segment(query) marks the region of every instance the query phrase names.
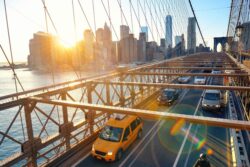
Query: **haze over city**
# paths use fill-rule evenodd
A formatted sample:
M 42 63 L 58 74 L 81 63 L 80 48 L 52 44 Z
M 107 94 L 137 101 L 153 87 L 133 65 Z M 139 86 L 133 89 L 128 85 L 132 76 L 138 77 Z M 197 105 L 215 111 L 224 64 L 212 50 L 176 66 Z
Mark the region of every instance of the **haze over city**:
M 35 32 L 42 31 L 46 32 L 46 27 L 44 15 L 43 3 L 40 1 L 33 1 L 31 2 L 26 0 L 20 1 L 6 1 L 6 3 L 10 30 L 14 61 L 20 61 L 25 62 L 29 53 L 29 41 Z M 227 26 L 226 25 L 226 19 L 229 15 L 229 10 L 230 2 L 226 0 L 216 1 L 216 0 L 199 3 L 199 0 L 193 0 L 193 5 L 196 12 L 197 10 L 197 18 L 201 28 L 204 32 L 204 37 L 207 45 L 213 48 L 213 37 L 226 35 Z M 45 1 L 53 21 L 58 32 L 57 34 L 51 22 L 48 17 L 48 29 L 50 33 L 59 36 L 61 42 L 64 46 L 69 47 L 73 46 L 75 42 L 74 23 L 72 13 L 72 5 L 70 0 L 64 1 Z M 106 14 L 104 9 L 99 1 L 92 1 L 97 4 L 95 11 L 96 25 L 94 25 L 93 16 L 92 5 L 91 1 L 84 1 L 83 9 L 84 9 L 88 18 L 92 28 L 98 28 L 103 26 L 105 22 L 109 23 L 109 19 Z M 126 25 L 124 17 L 121 17 L 121 11 L 117 2 L 112 4 L 110 10 L 113 27 L 111 29 L 114 42 L 120 38 L 119 27 L 122 23 Z M 90 28 L 89 27 L 77 1 L 74 1 L 76 21 L 76 34 L 77 42 L 83 38 L 83 31 Z M 0 41 L 9 58 L 10 56 L 4 10 L 4 5 L 2 1 L 0 8 L 1 27 L 0 34 L 1 38 Z M 178 27 L 184 21 L 176 20 L 177 15 L 174 10 L 169 10 L 171 15 L 173 12 L 173 37 L 181 33 L 187 34 L 187 27 Z M 137 39 L 139 38 L 139 26 L 137 21 L 135 15 L 132 15 L 133 19 L 133 23 L 132 25 L 128 14 L 128 24 Z M 124 13 L 130 13 L 129 2 L 125 2 L 121 3 L 123 7 Z M 197 30 L 197 45 L 202 42 L 199 34 Z M 0 62 L 7 62 L 2 54 L 0 57 Z M 145 26 L 146 24 L 145 19 L 141 19 L 141 24 Z M 149 41 L 153 40 L 150 32 L 149 34 Z M 104 1 L 104 5 L 108 8 L 108 3 Z M 187 20 L 182 26 L 187 25 Z M 164 37 L 163 31 L 160 36 Z M 114 30 L 116 31 L 118 36 L 115 35 Z M 153 31 L 156 37 L 156 30 Z M 159 38 L 157 43 L 160 44 Z M 189 9 L 189 13 L 191 16 L 191 12 Z M 146 15 L 150 15 L 148 11 Z

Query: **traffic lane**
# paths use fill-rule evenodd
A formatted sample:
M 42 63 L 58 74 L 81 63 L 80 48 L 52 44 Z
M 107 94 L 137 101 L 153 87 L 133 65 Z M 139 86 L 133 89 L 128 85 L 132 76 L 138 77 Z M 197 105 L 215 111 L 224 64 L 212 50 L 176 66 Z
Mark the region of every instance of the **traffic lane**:
M 108 162 L 107 162 L 103 160 L 99 160 L 95 158 L 93 158 L 91 154 L 84 159 L 77 165 L 75 166 L 80 167 L 84 167 L 88 166 L 95 167 L 101 167 L 105 166 L 114 167 L 119 166 L 119 165 L 122 161 L 122 160 L 126 158 L 127 156 L 133 149 L 135 147 L 143 140 L 146 135 L 150 136 L 153 131 L 152 127 L 154 126 L 157 121 L 145 120 L 144 121 L 143 131 L 143 135 L 142 139 L 137 140 L 133 143 L 131 145 L 127 150 L 123 152 L 123 155 L 121 160 L 120 161 Z
M 143 142 L 141 141 L 147 136 L 145 135 L 150 136 L 153 131 L 154 133 L 154 126 L 155 124 L 160 121 L 147 120 L 143 120 L 144 124 L 142 134 L 143 132 L 143 136 L 141 140 L 137 140 L 125 151 L 121 160 L 117 162 L 107 162 L 99 160 L 96 159 L 92 157 L 90 153 L 89 154 L 89 155 L 84 158 L 80 163 L 76 165 L 77 167 L 90 166 L 96 167 L 103 166 L 109 166 L 114 167 L 112 166 L 117 166 L 121 163 L 123 159 L 127 157 L 127 156 L 132 150 L 134 148 L 139 144 Z M 152 110 L 160 111 L 165 112 L 169 110 L 171 108 L 168 106 L 159 106 L 156 100 L 157 98 L 156 96 L 154 100 L 149 101 L 142 106 L 142 108 Z
M 174 162 L 184 138 L 183 133 L 179 134 L 173 131 L 173 127 L 177 123 L 174 121 L 162 121 L 162 122 L 158 129 L 156 129 L 154 135 L 149 138 L 147 143 L 142 145 L 140 148 L 131 155 L 129 155 L 129 159 L 122 163 L 122 166 L 172 166 Z M 200 98 L 202 91 L 193 90 L 189 90 L 181 101 L 176 106 L 172 108 L 171 112 L 176 113 L 181 113 L 193 115 L 197 104 Z M 185 127 L 186 127 L 190 124 L 186 124 Z
M 123 157 L 119 162 L 107 163 L 107 162 L 94 159 L 90 154 L 77 165 L 78 166 L 86 166 L 84 165 L 93 166 L 107 166 L 105 165 L 112 166 L 117 166 L 126 156 L 127 158 L 127 154 L 131 152 L 131 149 L 138 145 L 141 142 L 137 140 L 125 151 Z M 166 112 L 167 112 L 173 108 L 173 106 L 170 106 L 158 105 L 157 100 L 156 102 L 157 97 L 151 101 L 147 102 L 142 108 L 159 111 Z M 155 124 L 160 121 L 144 120 L 143 135 L 143 137 L 151 135 L 151 131 L 152 132 L 156 131 L 153 129 Z M 176 104 L 176 103 L 177 102 L 173 103 Z
M 215 165 L 216 166 L 229 166 L 231 162 L 230 161 L 230 150 L 228 142 L 229 136 L 228 129 L 221 128 L 215 127 L 210 127 L 212 126 L 207 127 L 202 125 L 193 125 L 189 135 L 189 139 L 186 144 L 183 150 L 183 153 L 180 159 L 180 164 L 179 162 L 178 166 L 192 166 L 199 157 L 200 152 L 201 153 L 206 153 L 211 154 L 210 159 L 211 159 L 211 163 Z M 218 112 L 220 113 L 214 112 L 204 111 L 200 108 L 198 113 L 197 114 L 197 115 L 201 115 L 209 117 L 222 118 L 226 118 L 226 109 L 223 109 L 222 112 Z M 210 78 L 208 82 L 208 83 L 218 85 L 222 84 L 223 82 L 222 78 Z M 221 154 L 222 151 L 223 153 Z
M 229 166 L 232 164 L 231 159 L 230 147 L 229 140 L 229 133 L 228 129 L 218 127 L 199 125 L 194 125 L 191 130 L 190 135 L 189 133 L 190 139 L 186 144 L 182 155 L 180 159 L 180 162 L 184 162 L 177 165 L 183 167 L 188 166 L 192 166 L 196 161 L 201 153 L 207 153 L 208 155 L 209 160 L 213 166 Z M 227 113 L 226 115 L 227 108 L 225 108 L 225 111 L 221 113 L 211 112 L 207 111 L 203 111 L 200 107 L 198 114 L 201 115 L 208 117 L 225 118 L 227 118 Z

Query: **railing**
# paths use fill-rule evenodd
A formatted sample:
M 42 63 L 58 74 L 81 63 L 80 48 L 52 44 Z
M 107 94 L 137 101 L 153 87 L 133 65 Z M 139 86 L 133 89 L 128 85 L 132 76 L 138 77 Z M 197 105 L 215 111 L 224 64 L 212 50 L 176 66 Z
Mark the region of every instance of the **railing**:
M 119 72 L 113 72 L 103 76 L 97 76 L 86 79 L 82 79 L 63 83 L 52 86 L 44 87 L 18 94 L 18 100 L 15 99 L 16 97 L 7 96 L 1 99 L 4 101 L 9 98 L 15 98 L 8 103 L 4 103 L 0 105 L 2 117 L 11 118 L 9 124 L 3 125 L 0 131 L 1 138 L 0 145 L 4 150 L 11 150 L 8 146 L 12 143 L 13 150 L 9 154 L 2 157 L 1 165 L 28 165 L 39 166 L 43 164 L 48 164 L 57 158 L 61 157 L 73 149 L 78 145 L 85 144 L 94 139 L 111 114 L 104 110 L 100 109 L 86 108 L 82 106 L 74 107 L 66 104 L 62 105 L 45 103 L 41 103 L 33 98 L 29 98 L 31 94 L 45 100 L 54 101 L 66 101 L 67 103 L 74 102 L 102 105 L 103 106 L 112 106 L 132 108 L 143 102 L 147 98 L 155 94 L 164 87 L 189 88 L 193 88 L 206 89 L 211 87 L 207 86 L 184 85 L 172 84 L 170 83 L 178 76 L 185 74 L 194 75 L 187 72 L 188 68 L 173 69 L 161 68 L 164 67 L 169 67 L 169 62 L 173 60 L 159 62 Z M 246 83 L 237 85 L 234 87 L 212 87 L 217 89 L 225 89 L 244 90 L 248 90 L 248 88 L 242 86 L 249 82 L 241 79 L 249 76 L 245 74 L 240 75 L 230 74 L 221 74 L 221 76 L 229 76 L 234 78 L 237 82 L 241 81 Z M 195 59 L 195 56 L 183 57 L 173 59 L 176 61 L 197 61 L 197 66 L 201 61 Z M 228 62 L 227 66 L 231 66 L 232 62 Z M 218 76 L 211 74 L 205 74 L 210 76 Z M 15 134 L 11 131 L 14 127 Z M 204 118 L 197 118 L 198 121 Z

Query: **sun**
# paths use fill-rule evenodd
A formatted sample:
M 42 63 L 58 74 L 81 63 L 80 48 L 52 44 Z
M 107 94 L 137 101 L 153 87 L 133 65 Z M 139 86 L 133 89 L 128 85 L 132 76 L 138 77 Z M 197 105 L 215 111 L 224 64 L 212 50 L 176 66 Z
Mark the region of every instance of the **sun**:
M 71 48 L 75 46 L 76 42 L 73 40 L 67 39 L 69 40 L 64 39 L 60 39 L 59 41 L 60 45 L 66 48 Z

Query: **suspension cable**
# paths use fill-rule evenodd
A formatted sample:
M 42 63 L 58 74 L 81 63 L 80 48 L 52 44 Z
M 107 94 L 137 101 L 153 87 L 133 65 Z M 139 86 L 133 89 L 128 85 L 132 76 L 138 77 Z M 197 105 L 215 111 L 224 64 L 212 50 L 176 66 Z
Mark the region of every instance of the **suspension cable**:
M 139 29 L 143 28 L 142 27 L 140 21 L 140 20 L 137 15 L 133 5 L 131 2 L 131 6 L 136 18 L 138 23 L 140 27 Z M 139 3 L 139 0 L 138 1 Z M 142 30 L 141 29 L 141 31 L 142 31 Z
M 9 65 L 13 70 L 13 73 L 15 85 L 16 94 L 18 91 L 18 89 L 16 81 L 16 74 L 14 68 L 14 67 L 12 68 L 13 65 L 14 66 L 13 54 L 12 49 L 11 40 L 9 28 L 8 15 L 7 13 L 6 0 L 4 0 L 5 17 L 6 21 L 7 31 L 8 37 L 9 47 L 11 58 L 11 65 L 9 61 L 8 60 Z M 6 58 L 7 58 L 7 57 L 5 54 Z M 22 82 L 18 83 L 21 84 L 21 83 Z
M 153 24 L 155 26 L 157 34 L 158 39 L 160 35 L 159 33 L 159 29 L 158 31 L 157 25 L 155 21 L 155 19 L 153 19 L 153 16 L 151 8 L 152 5 L 149 5 L 147 0 L 146 0 L 146 4 L 149 10 L 149 13 L 151 17 L 152 27 L 153 29 Z
M 78 0 L 79 5 L 82 12 L 85 18 L 85 20 L 86 20 L 90 30 L 93 32 L 93 28 L 92 27 L 85 12 L 80 1 L 81 0 Z M 94 34 L 94 32 L 93 34 L 96 41 L 96 38 Z
M 124 17 L 127 27 L 129 25 L 123 10 L 122 7 L 121 0 L 119 0 L 121 1 L 117 0 L 117 2 L 120 8 L 121 12 L 121 21 L 122 19 L 122 15 Z M 129 28 L 130 33 L 131 31 L 131 29 Z M 123 20 L 122 23 L 123 25 Z
M 193 14 L 196 21 L 196 23 L 198 27 L 200 34 L 201 35 L 204 46 L 207 47 L 203 36 L 201 30 L 197 19 L 192 5 L 191 0 L 189 0 L 189 3 Z M 242 1 L 243 1 L 244 0 L 242 0 Z
M 119 39 L 117 33 L 112 23 L 111 17 L 108 15 L 108 12 L 103 2 L 103 0 L 101 0 L 102 5 L 109 20 L 111 24 L 111 27 L 113 30 L 117 39 L 118 41 Z
M 45 9 L 48 16 L 55 31 L 58 36 L 58 32 L 56 27 L 49 12 L 46 6 L 45 1 L 46 0 L 41 0 L 42 4 L 43 2 L 44 9 Z
M 142 10 L 142 12 L 145 18 L 145 20 L 150 32 L 151 32 L 152 37 L 154 41 L 156 41 L 152 30 L 150 26 L 149 25 L 147 17 L 145 11 L 144 11 L 142 6 L 140 2 L 140 0 L 137 1 L 139 1 L 139 5 Z

